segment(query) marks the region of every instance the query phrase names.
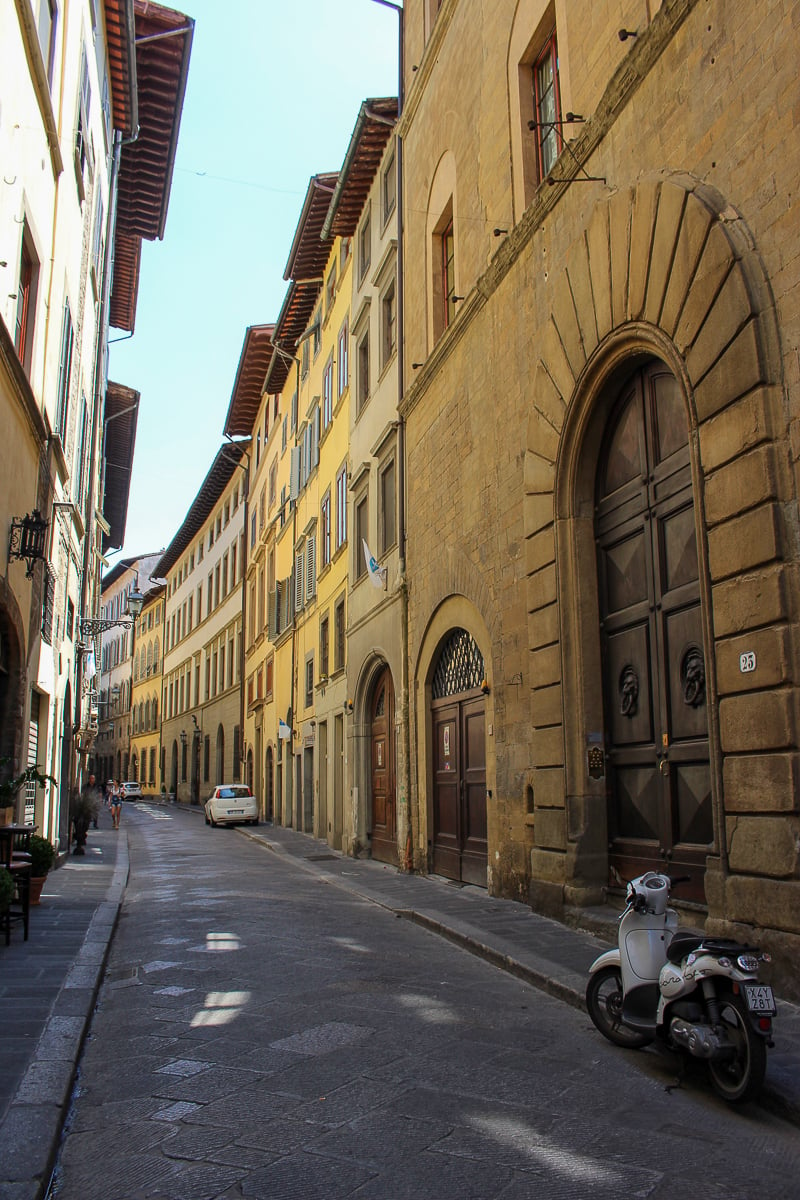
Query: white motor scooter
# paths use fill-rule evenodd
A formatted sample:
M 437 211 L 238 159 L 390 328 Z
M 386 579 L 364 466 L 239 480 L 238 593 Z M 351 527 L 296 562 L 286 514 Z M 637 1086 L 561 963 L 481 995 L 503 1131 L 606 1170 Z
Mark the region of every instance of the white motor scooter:
M 585 998 L 593 1024 L 614 1044 L 637 1049 L 658 1040 L 672 1049 L 680 1049 L 707 1061 L 714 1089 L 728 1102 L 742 1102 L 753 1098 L 761 1088 L 766 1068 L 766 1046 L 772 1046 L 772 1016 L 777 1013 L 772 988 L 758 981 L 759 961 L 769 961 L 769 955 L 731 940 L 704 937 L 700 932 L 678 928 L 677 912 L 667 906 L 672 885 L 686 881 L 649 871 L 628 884 L 625 909 L 619 923 L 618 947 L 600 955 L 592 965 Z

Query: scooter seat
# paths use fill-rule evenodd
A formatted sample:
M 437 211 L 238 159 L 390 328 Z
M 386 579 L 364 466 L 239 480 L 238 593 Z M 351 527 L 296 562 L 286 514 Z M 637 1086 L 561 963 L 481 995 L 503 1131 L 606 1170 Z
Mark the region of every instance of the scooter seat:
M 669 962 L 678 965 L 686 956 L 694 951 L 702 944 L 704 936 L 700 931 L 686 929 L 678 929 L 667 947 L 667 958 Z

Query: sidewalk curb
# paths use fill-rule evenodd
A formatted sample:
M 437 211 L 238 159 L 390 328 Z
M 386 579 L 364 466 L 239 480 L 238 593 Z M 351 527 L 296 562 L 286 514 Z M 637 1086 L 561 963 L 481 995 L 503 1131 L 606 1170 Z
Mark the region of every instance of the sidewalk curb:
M 115 868 L 105 896 L 93 915 L 80 949 L 55 1000 L 28 1067 L 10 1104 L 3 1125 L 3 1147 L 0 1151 L 0 1178 L 4 1183 L 4 1200 L 42 1200 L 47 1194 L 71 1098 L 83 1045 L 89 1028 L 127 884 L 129 872 L 128 842 L 126 836 L 118 842 Z M 13 1161 L 7 1161 L 6 1145 L 13 1146 Z M 21 1165 L 25 1175 L 14 1176 Z

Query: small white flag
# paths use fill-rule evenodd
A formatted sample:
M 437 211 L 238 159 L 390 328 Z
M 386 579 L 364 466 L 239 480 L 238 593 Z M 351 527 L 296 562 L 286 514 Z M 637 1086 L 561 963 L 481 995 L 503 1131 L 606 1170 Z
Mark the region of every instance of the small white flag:
M 386 590 L 387 577 L 388 571 L 384 568 L 380 567 L 376 560 L 370 551 L 366 541 L 362 539 L 363 551 L 370 580 L 377 589 Z
M 87 682 L 93 680 L 96 676 L 96 664 L 94 650 L 90 649 L 86 654 L 84 660 L 84 677 Z
M 282 740 L 289 740 L 291 737 L 291 729 L 289 725 L 281 719 L 279 717 L 278 732 L 278 738 Z

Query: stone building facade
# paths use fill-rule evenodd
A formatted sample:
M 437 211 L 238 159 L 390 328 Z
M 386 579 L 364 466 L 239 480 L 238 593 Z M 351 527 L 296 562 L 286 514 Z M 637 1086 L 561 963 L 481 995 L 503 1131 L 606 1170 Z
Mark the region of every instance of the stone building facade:
M 795 174 L 786 139 L 796 135 L 798 24 L 786 4 L 675 0 L 652 4 L 453 0 L 420 2 L 405 7 L 406 108 L 399 127 L 404 147 L 406 294 L 425 299 L 405 308 L 409 622 L 415 862 L 572 920 L 638 870 L 665 864 L 692 877 L 683 894 L 713 931 L 759 936 L 772 950 L 791 991 L 800 926 L 797 649 L 798 469 L 798 240 L 791 202 Z

